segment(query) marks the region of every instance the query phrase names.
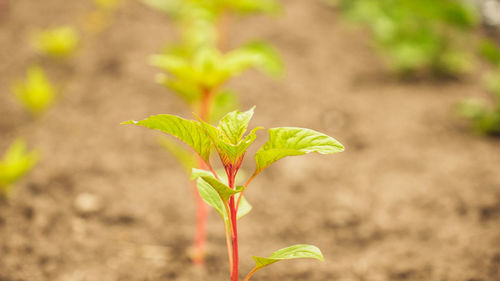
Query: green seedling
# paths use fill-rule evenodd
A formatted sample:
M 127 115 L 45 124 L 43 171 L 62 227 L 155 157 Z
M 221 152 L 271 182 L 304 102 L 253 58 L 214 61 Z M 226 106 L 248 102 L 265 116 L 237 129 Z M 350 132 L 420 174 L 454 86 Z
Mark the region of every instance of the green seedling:
M 225 83 L 245 70 L 254 67 L 272 75 L 278 75 L 283 68 L 277 54 L 273 49 L 262 43 L 252 43 L 224 54 L 220 52 L 215 48 L 208 46 L 200 47 L 194 53 L 190 54 L 173 50 L 161 55 L 156 55 L 151 58 L 151 63 L 166 72 L 157 76 L 157 81 L 181 97 L 199 116 L 203 120 L 209 122 L 220 117 L 222 112 L 226 112 L 235 108 L 237 103 L 235 95 L 229 90 L 224 88 Z M 192 256 L 195 264 L 199 264 L 203 262 L 205 239 L 205 225 L 208 209 L 199 196 L 197 196 L 197 228 L 194 251 Z M 174 151 L 171 145 L 169 151 L 184 164 L 186 157 L 178 157 L 187 153 L 184 151 Z M 198 167 L 204 168 L 204 163 L 199 162 Z
M 390 66 L 397 72 L 404 75 L 412 75 L 418 72 L 431 72 L 452 75 L 460 74 L 468 71 L 472 68 L 473 48 L 470 32 L 478 23 L 478 18 L 474 10 L 460 1 L 440 0 L 339 0 L 341 6 L 349 19 L 363 23 L 370 29 L 376 46 L 388 61 Z
M 227 44 L 226 39 L 230 25 L 229 21 L 233 15 L 243 15 L 261 12 L 272 13 L 278 11 L 280 7 L 274 0 L 211 0 L 207 1 L 191 0 L 143 0 L 146 4 L 168 14 L 180 31 L 180 42 L 169 46 L 162 54 L 153 56 L 150 63 L 165 71 L 157 76 L 157 81 L 181 97 L 192 110 L 204 121 L 208 122 L 218 119 L 227 112 L 237 107 L 237 99 L 233 92 L 225 88 L 225 83 L 230 79 L 237 76 L 246 69 L 257 68 L 271 75 L 278 75 L 284 69 L 276 51 L 266 44 L 258 42 L 247 44 L 237 49 L 226 52 Z M 199 265 L 203 262 L 205 238 L 205 227 L 208 208 L 196 192 L 197 205 L 197 222 L 196 235 L 192 257 L 194 263 Z M 187 157 L 190 153 L 171 142 L 162 140 L 163 146 L 175 156 L 183 166 L 189 171 L 194 167 L 204 168 L 202 161 L 192 161 L 193 156 Z
M 475 130 L 480 134 L 498 136 L 500 135 L 500 72 L 487 76 L 486 81 L 487 86 L 493 97 L 492 105 L 489 105 L 483 101 L 475 99 L 469 99 L 460 103 L 458 108 L 461 115 L 465 118 L 470 120 Z
M 49 108 L 54 101 L 56 94 L 56 90 L 47 77 L 41 66 L 33 66 L 28 69 L 26 80 L 15 82 L 11 90 L 23 107 L 35 117 L 37 117 Z
M 77 31 L 74 27 L 68 25 L 44 30 L 35 34 L 33 40 L 33 44 L 37 51 L 46 56 L 60 59 L 63 58 L 68 58 L 74 54 L 78 46 L 80 39 L 79 33 Z
M 203 120 L 211 119 L 212 104 L 212 100 L 218 101 L 219 105 L 227 99 L 227 90 L 221 88 L 228 80 L 237 76 L 244 71 L 253 67 L 257 68 L 271 75 L 278 75 L 282 70 L 282 65 L 276 52 L 268 46 L 262 43 L 251 43 L 230 52 L 223 54 L 216 49 L 211 47 L 202 48 L 191 57 L 180 54 L 173 51 L 160 55 L 156 55 L 151 58 L 151 63 L 165 71 L 165 74 L 161 74 L 157 76 L 157 81 L 165 86 L 181 97 L 192 107 L 199 108 L 200 116 Z M 220 95 L 226 95 L 226 96 L 221 98 Z
M 285 157 L 302 155 L 313 152 L 324 154 L 331 154 L 343 151 L 343 146 L 336 140 L 326 135 L 313 130 L 294 127 L 281 127 L 268 129 L 269 139 L 255 154 L 255 169 L 253 173 L 243 184 L 236 182 L 236 177 L 240 169 L 248 148 L 257 138 L 256 131 L 263 128 L 258 127 L 253 129 L 245 135 L 254 112 L 253 108 L 245 112 L 234 111 L 227 114 L 220 120 L 217 127 L 211 125 L 198 118 L 198 120 L 188 120 L 177 116 L 166 114 L 155 115 L 140 121 L 127 121 L 122 124 L 135 124 L 166 133 L 177 138 L 189 146 L 203 163 L 206 169 L 192 169 L 192 178 L 197 180 L 197 187 L 200 195 L 206 203 L 215 209 L 220 215 L 224 223 L 226 236 L 231 281 L 239 281 L 238 229 L 237 224 L 239 219 L 250 212 L 252 208 L 243 195 L 247 190 L 253 179 L 273 163 Z M 276 251 L 267 257 L 254 256 L 255 266 L 243 280 L 248 281 L 254 273 L 271 264 L 282 260 L 300 258 L 311 258 L 323 260 L 321 252 L 317 247 L 309 245 L 296 245 Z M 215 171 L 211 163 L 210 154 L 215 151 L 224 169 L 226 181 Z
M 10 146 L 0 161 L 0 196 L 5 197 L 11 193 L 13 185 L 31 170 L 37 162 L 39 158 L 38 153 L 35 151 L 28 152 L 24 140 L 18 139 Z

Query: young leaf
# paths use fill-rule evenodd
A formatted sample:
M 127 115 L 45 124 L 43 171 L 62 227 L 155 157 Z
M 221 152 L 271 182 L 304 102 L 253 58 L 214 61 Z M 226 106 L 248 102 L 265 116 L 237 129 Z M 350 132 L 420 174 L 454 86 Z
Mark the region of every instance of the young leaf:
M 322 261 L 324 260 L 323 256 L 319 248 L 312 245 L 300 244 L 281 249 L 273 253 L 268 257 L 255 257 L 257 256 L 252 257 L 256 263 L 255 268 L 259 269 L 266 266 L 279 261 L 283 260 L 303 258 L 309 258 L 316 259 Z
M 267 44 L 260 42 L 252 42 L 242 47 L 227 53 L 223 62 L 224 64 L 224 68 L 231 76 L 235 76 L 248 68 L 255 67 L 265 73 L 276 77 L 282 73 L 284 68 L 282 60 L 276 50 Z
M 220 129 L 229 140 L 233 144 L 238 144 L 238 143 L 246 131 L 249 123 L 254 113 L 255 106 L 249 110 L 245 112 L 240 112 L 237 110 L 231 112 L 225 115 L 220 121 L 218 126 Z
M 79 35 L 75 28 L 72 26 L 62 26 L 57 28 L 49 29 L 45 30 L 37 33 L 34 37 L 33 42 L 35 48 L 42 54 L 58 58 L 62 58 L 67 57 L 72 55 L 76 49 L 80 40 Z
M 219 195 L 221 199 L 225 202 L 227 202 L 231 196 L 240 192 L 243 190 L 241 186 L 235 189 L 232 189 L 212 176 L 202 176 L 201 178 L 211 186 Z
M 197 188 L 199 192 L 200 195 L 205 202 L 216 210 L 221 216 L 226 223 L 227 223 L 227 213 L 225 208 L 224 203 L 219 195 L 215 189 L 208 183 L 201 178 L 200 177 L 197 181 Z
M 191 180 L 194 180 L 198 178 L 209 177 L 216 179 L 212 172 L 210 171 L 196 168 L 192 168 L 191 171 Z M 226 184 L 225 182 L 224 184 Z
M 32 169 L 34 165 L 38 162 L 39 156 L 36 151 L 28 152 L 27 153 L 25 141 L 18 139 L 11 145 L 7 151 L 4 156 L 0 161 L 0 192 L 4 195 L 9 192 L 8 187 L 18 180 L 30 170 Z
M 309 129 L 290 127 L 280 127 L 278 128 L 273 128 L 268 130 L 269 134 L 269 139 L 257 152 L 255 156 L 256 162 L 256 170 L 254 174 L 258 174 L 264 169 L 273 163 L 287 156 L 293 156 L 316 152 L 322 154 L 330 154 L 340 152 L 344 149 L 343 145 L 333 138 L 313 130 Z
M 238 208 L 237 215 L 237 219 L 240 219 L 251 211 L 252 207 L 245 197 L 242 197 Z M 236 201 L 238 200 L 239 196 L 242 196 L 240 192 L 238 195 L 234 195 L 237 196 Z
M 205 122 L 201 121 L 201 124 L 203 128 L 212 140 L 222 161 L 225 166 L 229 164 L 239 166 L 241 163 L 242 158 L 248 147 L 256 138 L 256 131 L 262 128 L 261 127 L 255 128 L 242 140 L 240 140 L 236 143 L 232 143 L 226 134 L 219 128 L 213 126 Z M 227 130 L 232 130 L 229 127 L 229 121 L 225 125 Z M 230 133 L 231 137 L 233 137 L 239 133 L 235 132 Z
M 207 163 L 209 162 L 209 158 L 211 147 L 211 141 L 209 137 L 201 127 L 198 121 L 184 119 L 175 115 L 163 114 L 155 115 L 140 121 L 129 120 L 120 124 L 131 124 L 140 125 L 152 129 L 158 130 L 176 137 L 194 149 L 197 154 Z
M 16 97 L 21 103 L 32 115 L 37 116 L 47 109 L 54 101 L 56 94 L 56 90 L 46 75 L 43 69 L 39 66 L 31 66 L 27 71 L 27 76 L 25 81 L 20 81 L 15 83 L 12 88 L 12 91 Z

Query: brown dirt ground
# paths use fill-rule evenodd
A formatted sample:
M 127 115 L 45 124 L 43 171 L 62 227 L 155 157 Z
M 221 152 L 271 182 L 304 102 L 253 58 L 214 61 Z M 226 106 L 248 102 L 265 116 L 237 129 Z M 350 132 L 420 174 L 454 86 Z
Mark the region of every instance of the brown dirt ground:
M 287 0 L 284 14 L 276 18 L 257 16 L 234 22 L 230 36 L 232 46 L 254 37 L 271 41 L 283 53 L 287 66 L 287 74 L 282 80 L 273 80 L 253 71 L 230 83 L 241 94 L 242 109 L 258 105 L 252 125 L 269 127 L 290 125 L 308 127 L 333 135 L 346 145 L 346 152 L 331 156 L 313 155 L 284 159 L 262 174 L 246 195 L 255 208 L 240 224 L 241 269 L 244 274 L 252 266 L 251 255 L 266 255 L 276 249 L 295 243 L 312 243 L 324 251 L 326 262 L 296 261 L 274 265 L 258 273 L 254 280 L 360 280 L 492 281 L 500 279 L 500 142 L 472 135 L 453 114 L 453 106 L 460 98 L 482 95 L 478 77 L 468 77 L 462 81 L 401 83 L 391 79 L 371 48 L 367 35 L 348 26 L 336 14 L 318 1 Z M 12 199 L 0 206 L 0 280 L 5 281 L 212 280 L 228 280 L 223 226 L 214 212 L 210 216 L 207 266 L 202 269 L 192 267 L 187 257 L 194 225 L 194 207 L 185 176 L 172 157 L 156 144 L 155 134 L 146 130 L 117 125 L 123 120 L 136 119 L 159 113 L 189 114 L 182 102 L 152 81 L 156 70 L 147 64 L 146 58 L 174 38 L 173 28 L 165 17 L 133 1 L 126 1 L 118 11 L 111 27 L 100 35 L 87 38 L 77 57 L 65 65 L 43 62 L 63 90 L 62 97 L 43 119 L 35 122 L 26 117 L 11 96 L 8 85 L 38 58 L 26 43 L 26 38 L 35 28 L 79 21 L 90 8 L 87 1 L 52 0 L 48 1 L 12 0 L 10 13 L 0 26 L 0 152 L 16 137 L 22 136 L 43 152 L 43 159 L 29 177 L 19 183 Z M 74 209 L 75 197 L 83 192 L 95 194 L 102 202 L 103 209 L 94 214 L 83 216 Z M 267 138 L 262 131 L 260 144 Z M 246 167 L 252 168 L 251 158 Z

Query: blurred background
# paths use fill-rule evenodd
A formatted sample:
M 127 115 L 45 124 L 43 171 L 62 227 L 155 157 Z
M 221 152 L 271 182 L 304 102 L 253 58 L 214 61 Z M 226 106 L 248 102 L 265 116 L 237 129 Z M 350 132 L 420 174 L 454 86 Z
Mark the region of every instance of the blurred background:
M 283 59 L 286 73 L 274 80 L 252 69 L 227 84 L 237 92 L 241 111 L 257 105 L 251 127 L 300 126 L 327 133 L 343 143 L 347 151 L 333 156 L 313 155 L 283 159 L 261 175 L 246 194 L 255 209 L 240 222 L 241 272 L 247 272 L 253 266 L 252 255 L 266 255 L 289 244 L 306 243 L 317 245 L 324 252 L 325 262 L 299 261 L 274 266 L 256 274 L 254 280 L 311 280 L 326 281 L 430 280 L 500 281 L 500 75 L 500 0 L 340 0 L 320 1 L 282 0 L 280 10 L 270 15 L 232 16 L 225 26 L 225 46 L 230 50 L 255 37 L 271 43 Z M 184 171 L 150 131 L 118 125 L 123 121 L 166 112 L 190 118 L 192 110 L 181 99 L 155 80 L 160 70 L 150 65 L 149 58 L 180 38 L 171 15 L 158 9 L 158 1 L 118 0 L 45 0 L 0 0 L 0 194 L 0 281 L 169 280 L 228 280 L 223 225 L 214 211 L 209 216 L 205 267 L 192 266 L 189 255 L 195 225 L 193 193 Z M 261 131 L 252 152 L 267 140 L 267 134 Z M 251 174 L 254 159 L 246 159 L 244 170 Z

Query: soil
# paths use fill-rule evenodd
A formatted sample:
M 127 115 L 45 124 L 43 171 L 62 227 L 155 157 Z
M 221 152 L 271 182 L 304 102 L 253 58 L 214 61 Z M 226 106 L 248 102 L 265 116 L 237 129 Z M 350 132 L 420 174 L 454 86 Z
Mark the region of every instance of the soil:
M 286 0 L 284 13 L 276 17 L 256 16 L 232 21 L 228 38 L 232 47 L 255 37 L 270 41 L 283 53 L 288 72 L 282 79 L 274 80 L 252 71 L 231 82 L 231 87 L 240 93 L 242 110 L 257 105 L 253 126 L 298 126 L 312 128 L 332 135 L 346 145 L 346 152 L 331 156 L 311 155 L 280 160 L 252 183 L 247 195 L 255 209 L 240 221 L 241 272 L 246 273 L 252 266 L 251 255 L 267 255 L 276 249 L 299 243 L 310 243 L 322 248 L 326 261 L 322 263 L 306 260 L 279 263 L 256 274 L 255 280 L 377 281 L 381 280 L 500 281 L 500 141 L 474 135 L 454 113 L 453 106 L 462 98 L 483 95 L 479 77 L 472 75 L 456 81 L 424 81 L 401 82 L 392 78 L 371 46 L 368 34 L 346 24 L 337 13 L 318 1 Z M 11 96 L 9 84 L 23 75 L 27 66 L 40 59 L 25 41 L 36 28 L 79 23 L 91 9 L 89 1 L 52 0 L 48 1 L 12 0 L 0 23 L 0 151 L 4 151 L 15 137 L 21 136 L 43 153 L 43 159 L 30 175 L 20 182 L 11 198 L 0 205 L 0 281 L 25 281 L 229 280 L 222 223 L 214 211 L 210 214 L 206 267 L 193 267 L 188 258 L 194 227 L 194 209 L 191 190 L 185 175 L 172 157 L 157 144 L 157 135 L 145 129 L 118 125 L 121 121 L 141 118 L 158 113 L 189 114 L 182 101 L 153 81 L 157 70 L 147 64 L 148 55 L 159 52 L 164 44 L 175 40 L 174 29 L 166 17 L 134 1 L 124 1 L 105 31 L 85 38 L 77 56 L 65 63 L 41 61 L 61 89 L 60 99 L 41 120 L 32 121 Z M 255 149 L 266 140 L 266 133 L 261 131 Z M 247 171 L 253 168 L 252 159 L 246 159 Z M 91 209 L 82 212 L 81 203 Z

